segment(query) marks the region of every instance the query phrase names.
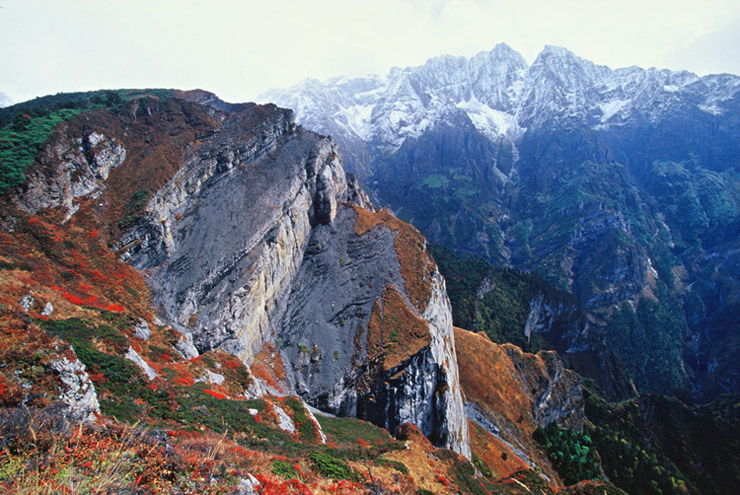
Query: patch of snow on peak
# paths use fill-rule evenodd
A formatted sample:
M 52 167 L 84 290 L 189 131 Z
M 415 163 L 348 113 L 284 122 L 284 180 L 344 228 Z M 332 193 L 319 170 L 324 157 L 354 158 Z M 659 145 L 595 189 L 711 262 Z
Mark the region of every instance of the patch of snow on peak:
M 456 107 L 466 112 L 476 129 L 484 135 L 490 138 L 497 138 L 503 136 L 508 136 L 512 138 L 516 138 L 522 134 L 524 129 L 520 127 L 515 116 L 498 110 L 493 109 L 481 102 L 474 95 L 470 100 L 461 102 L 456 105 Z
M 365 105 L 356 104 L 346 108 L 341 106 L 339 111 L 334 116 L 336 122 L 366 141 L 370 139 L 372 133 L 371 120 L 372 111 L 375 106 L 371 104 Z
M 601 121 L 603 123 L 605 123 L 622 110 L 626 106 L 632 101 L 628 99 L 622 100 L 618 99 L 602 103 L 599 106 L 602 112 Z
M 714 115 L 721 115 L 726 111 L 720 107 L 715 103 L 714 103 L 710 105 L 703 105 L 705 104 L 698 105 L 698 107 L 701 111 Z

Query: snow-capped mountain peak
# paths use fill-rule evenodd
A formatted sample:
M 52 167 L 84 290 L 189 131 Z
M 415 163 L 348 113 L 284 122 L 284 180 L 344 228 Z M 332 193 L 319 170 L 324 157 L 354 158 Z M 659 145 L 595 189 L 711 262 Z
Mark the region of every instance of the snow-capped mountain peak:
M 407 138 L 417 137 L 426 130 L 445 120 L 451 109 L 465 113 L 477 130 L 491 139 L 517 140 L 525 130 L 551 124 L 589 126 L 595 129 L 622 124 L 631 119 L 646 119 L 653 123 L 665 118 L 673 109 L 691 106 L 705 113 L 720 115 L 724 110 L 723 104 L 740 91 L 740 77 L 728 75 L 699 77 L 690 72 L 630 67 L 614 70 L 579 57 L 564 47 L 546 45 L 530 66 L 514 49 L 503 43 L 469 58 L 447 55 L 435 57 L 418 67 L 392 68 L 386 76 L 371 75 L 358 78 L 335 78 L 322 82 L 312 78 L 285 90 L 271 90 L 260 96 L 260 101 L 270 101 L 295 109 L 298 122 L 316 131 L 339 136 L 343 141 L 368 143 L 391 151 L 400 147 Z

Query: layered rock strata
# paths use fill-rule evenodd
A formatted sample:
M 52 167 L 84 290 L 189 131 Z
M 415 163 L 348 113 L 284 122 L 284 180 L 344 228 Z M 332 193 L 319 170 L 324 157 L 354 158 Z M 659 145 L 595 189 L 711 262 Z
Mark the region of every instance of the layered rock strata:
M 127 228 L 115 246 L 122 258 L 146 273 L 162 318 L 185 336 L 178 348 L 187 358 L 212 349 L 226 350 L 250 365 L 267 341 L 275 344 L 283 357 L 292 387 L 311 405 L 338 414 L 360 416 L 393 431 L 403 422 L 414 422 L 432 441 L 469 456 L 467 425 L 459 386 L 449 303 L 441 276 L 425 251 L 425 240 L 416 230 L 385 212 L 373 213 L 352 177 L 344 174 L 336 145 L 329 139 L 294 126 L 292 112 L 271 106 L 240 106 L 233 110 L 217 110 L 220 126 L 183 152 L 182 166 L 163 187 L 159 188 L 147 202 L 145 215 Z
M 377 214 L 362 208 L 342 205 L 333 223 L 313 229 L 304 260 L 292 289 L 281 325 L 279 347 L 291 369 L 296 389 L 313 405 L 334 414 L 359 416 L 394 431 L 404 422 L 413 423 L 434 442 L 469 456 L 468 435 L 458 378 L 450 307 L 442 278 L 425 252 L 423 240 L 416 230 L 391 216 L 386 210 Z M 410 279 L 404 276 L 412 261 L 406 256 L 413 256 L 414 261 L 425 260 L 424 270 L 414 269 Z

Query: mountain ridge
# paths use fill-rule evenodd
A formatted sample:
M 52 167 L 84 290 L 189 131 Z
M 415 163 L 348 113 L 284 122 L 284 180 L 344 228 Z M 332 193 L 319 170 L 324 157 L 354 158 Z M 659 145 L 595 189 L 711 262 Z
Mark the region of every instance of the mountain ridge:
M 147 94 L 124 100 L 111 98 L 112 106 L 84 112 L 57 126 L 36 154 L 37 159 L 26 171 L 26 182 L 3 197 L 22 215 L 46 215 L 63 226 L 85 226 L 118 257 L 146 275 L 158 321 L 182 335 L 173 347 L 188 361 L 210 351 L 226 351 L 250 366 L 267 342 L 276 344 L 286 363 L 291 391 L 314 401 L 323 382 L 306 387 L 300 371 L 304 350 L 317 348 L 323 334 L 335 332 L 335 338 L 321 344 L 328 356 L 311 356 L 310 374 L 328 374 L 342 385 L 329 393 L 329 402 L 342 402 L 333 412 L 370 419 L 394 431 L 403 423 L 412 421 L 436 443 L 469 457 L 470 450 L 457 373 L 449 305 L 441 278 L 425 252 L 425 241 L 412 227 L 384 213 L 378 228 L 354 229 L 372 208 L 342 167 L 338 150 L 332 140 L 295 126 L 292 111 L 271 105 L 229 105 L 204 92 L 174 92 L 162 97 Z M 324 280 L 331 308 L 306 319 L 303 302 L 288 303 L 303 282 L 311 287 Z M 391 342 L 381 321 L 378 336 L 370 330 L 379 307 L 383 318 L 398 321 L 414 320 L 419 345 L 399 346 L 411 339 L 403 325 L 395 328 Z M 346 247 L 312 239 L 324 230 L 345 236 Z M 328 273 L 317 265 L 342 258 L 339 268 Z M 140 357 L 134 360 L 152 378 L 157 375 Z M 58 282 L 55 286 L 71 294 L 70 283 Z M 353 263 L 349 255 L 365 259 L 365 264 Z M 404 377 L 387 385 L 392 376 Z M 334 310 L 334 301 L 345 304 Z
M 434 120 L 436 107 L 473 101 L 480 101 L 486 108 L 466 112 L 479 130 L 491 138 L 505 136 L 508 128 L 494 121 L 495 112 L 503 112 L 515 120 L 510 126 L 540 126 L 554 115 L 545 104 L 553 101 L 552 95 L 540 96 L 542 91 L 566 90 L 572 99 L 563 98 L 557 110 L 569 107 L 573 114 L 566 115 L 594 125 L 619 125 L 612 120 L 637 112 L 648 112 L 652 119 L 659 119 L 661 114 L 647 111 L 647 104 L 654 104 L 656 99 L 669 99 L 675 93 L 687 92 L 693 98 L 705 98 L 695 106 L 709 113 L 722 112 L 721 102 L 731 97 L 740 89 L 740 77 L 726 74 L 699 77 L 689 72 L 631 66 L 614 70 L 578 57 L 565 48 L 547 45 L 529 66 L 518 53 L 502 42 L 489 52 L 483 51 L 470 58 L 445 55 L 428 59 L 424 65 L 402 68 L 394 67 L 384 76 L 370 75 L 359 78 L 334 77 L 323 81 L 308 79 L 286 90 L 269 90 L 258 97 L 259 101 L 274 101 L 294 109 L 299 122 L 323 132 L 332 130 L 320 119 L 331 115 L 336 123 L 348 127 L 365 140 L 380 139 L 397 149 L 406 137 L 414 137 Z M 420 115 L 412 114 L 416 126 L 399 126 L 394 114 L 400 112 L 404 103 Z M 640 103 L 631 109 L 623 98 L 630 94 Z M 389 130 L 378 126 L 383 119 L 395 124 Z M 394 100 L 399 107 L 384 108 L 385 100 Z M 724 91 L 716 91 L 718 79 L 723 79 Z M 597 110 L 601 115 L 585 115 L 587 110 Z M 556 84 L 550 88 L 544 84 L 548 81 Z M 710 92 L 702 95 L 701 85 Z M 374 106 L 368 115 L 367 105 Z M 574 71 L 581 73 L 573 80 Z M 545 115 L 537 118 L 543 109 Z

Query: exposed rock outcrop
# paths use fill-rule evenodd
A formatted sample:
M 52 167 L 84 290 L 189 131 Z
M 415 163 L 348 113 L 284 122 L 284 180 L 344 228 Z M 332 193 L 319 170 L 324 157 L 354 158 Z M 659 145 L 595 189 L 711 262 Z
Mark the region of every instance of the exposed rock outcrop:
M 136 268 L 149 269 L 156 298 L 168 320 L 181 332 L 191 334 L 195 345 L 200 351 L 222 347 L 250 363 L 269 335 L 271 317 L 280 294 L 286 291 L 300 261 L 312 224 L 330 221 L 338 201 L 349 200 L 355 190 L 343 174 L 334 145 L 328 140 L 294 128 L 290 110 L 264 109 L 265 117 L 254 125 L 255 115 L 250 111 L 232 116 L 217 133 L 194 154 L 187 156 L 182 168 L 149 202 L 146 221 L 140 222 L 118 243 Z
M 125 358 L 131 361 L 138 366 L 145 375 L 151 381 L 155 379 L 157 375 L 156 371 L 130 346 L 125 356 Z
M 536 354 L 525 353 L 519 348 L 511 344 L 495 344 L 487 336 L 456 328 L 455 333 L 461 385 L 465 394 L 467 415 L 478 426 L 502 442 L 515 454 L 530 466 L 540 466 L 551 478 L 556 476 L 531 436 L 535 429 L 555 422 L 560 426 L 582 431 L 584 423 L 584 409 L 585 403 L 581 389 L 581 378 L 574 372 L 565 368 L 561 359 L 552 351 L 541 351 Z
M 161 316 L 184 336 L 177 348 L 187 357 L 213 349 L 227 350 L 250 364 L 268 341 L 274 343 L 284 358 L 291 386 L 311 405 L 341 415 L 357 415 L 394 431 L 403 421 L 415 423 L 433 442 L 470 456 L 467 427 L 457 373 L 450 307 L 441 276 L 425 251 L 425 240 L 416 230 L 386 212 L 373 213 L 352 177 L 343 172 L 337 147 L 330 139 L 294 127 L 292 112 L 267 105 L 220 109 L 221 126 L 184 152 L 181 168 L 148 200 L 144 217 L 130 224 L 114 248 L 135 267 L 146 272 Z
M 76 421 L 90 421 L 94 419 L 94 415 L 100 412 L 100 408 L 95 388 L 86 371 L 84 365 L 78 360 L 72 361 L 65 357 L 51 363 L 51 368 L 57 373 L 64 387 L 61 392 L 59 400 L 70 407 L 71 418 Z
M 581 379 L 576 373 L 565 368 L 563 362 L 554 351 L 541 351 L 534 355 L 522 352 L 520 348 L 510 344 L 504 344 L 502 348 L 513 364 L 518 374 L 523 390 L 528 391 L 532 399 L 532 417 L 535 425 L 543 428 L 552 422 L 579 430 L 583 429 L 584 413 L 584 401 L 581 389 Z
M 423 239 L 414 228 L 399 221 L 386 212 L 375 213 L 356 207 L 341 206 L 334 223 L 314 229 L 305 258 L 295 282 L 281 327 L 280 340 L 285 362 L 291 364 L 296 389 L 314 406 L 341 415 L 356 415 L 394 431 L 404 422 L 411 422 L 433 441 L 469 456 L 468 436 L 457 372 L 450 308 L 442 279 L 433 264 L 427 266 L 428 272 L 414 270 L 414 274 L 424 279 L 419 288 L 407 283 L 404 272 L 410 269 L 411 260 L 428 259 L 423 247 Z M 411 299 L 422 302 L 416 306 Z
M 38 158 L 43 167 L 34 168 L 29 175 L 23 195 L 16 198 L 16 203 L 26 210 L 33 213 L 43 208 L 63 207 L 67 210 L 67 219 L 80 207 L 73 202 L 78 198 L 95 193 L 99 194 L 105 186 L 111 169 L 118 167 L 126 160 L 127 152 L 123 145 L 114 137 L 110 137 L 93 130 L 88 130 L 82 135 L 70 141 L 64 132 L 58 132 Z

